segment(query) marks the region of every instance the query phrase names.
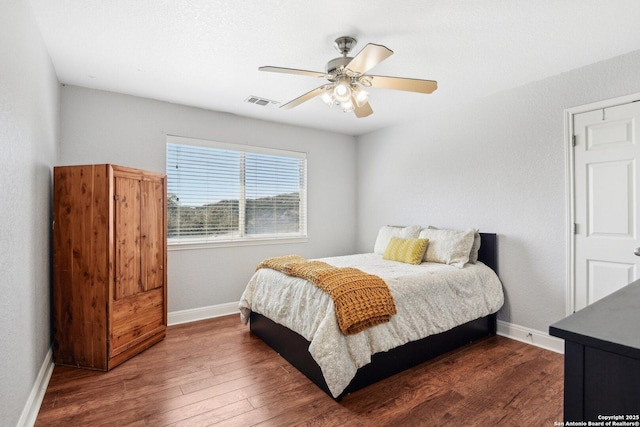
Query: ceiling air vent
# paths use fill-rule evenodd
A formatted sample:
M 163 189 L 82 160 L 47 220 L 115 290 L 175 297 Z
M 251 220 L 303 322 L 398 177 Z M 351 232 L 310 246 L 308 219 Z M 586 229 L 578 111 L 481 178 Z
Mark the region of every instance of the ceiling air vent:
M 255 96 L 250 96 L 246 99 L 245 100 L 246 102 L 265 107 L 274 106 L 275 106 L 280 103 L 279 102 Z

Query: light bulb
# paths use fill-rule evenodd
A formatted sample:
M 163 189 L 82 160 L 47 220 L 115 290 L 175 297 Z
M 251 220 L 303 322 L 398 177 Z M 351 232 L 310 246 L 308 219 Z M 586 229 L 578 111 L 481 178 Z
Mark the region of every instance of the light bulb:
M 336 85 L 333 91 L 333 94 L 336 100 L 341 103 L 346 102 L 350 100 L 352 91 L 350 83 L 348 79 L 341 79 Z
M 327 90 L 323 92 L 321 96 L 321 100 L 331 107 L 334 103 L 334 100 L 332 96 L 330 91 Z
M 351 100 L 346 100 L 348 101 L 342 102 L 340 103 L 341 109 L 342 107 L 343 112 L 349 112 L 353 111 L 355 107 L 354 106 Z
M 367 103 L 369 99 L 369 93 L 366 91 L 361 89 L 357 86 L 354 85 L 353 93 L 353 97 L 358 107 L 361 107 Z

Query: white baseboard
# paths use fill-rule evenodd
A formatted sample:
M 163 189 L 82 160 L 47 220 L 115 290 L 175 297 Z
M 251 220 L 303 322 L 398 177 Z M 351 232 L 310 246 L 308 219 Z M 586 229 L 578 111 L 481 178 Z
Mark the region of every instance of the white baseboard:
M 497 334 L 503 336 L 552 351 L 563 354 L 564 352 L 564 340 L 551 336 L 544 332 L 498 320 L 497 323 Z
M 54 366 L 52 353 L 52 349 L 50 348 L 46 355 L 30 394 L 17 424 L 18 427 L 29 427 L 34 426 L 38 414 L 50 379 L 53 372 Z
M 544 332 L 498 320 L 497 323 L 497 334 L 509 338 L 562 354 L 564 353 L 564 340 L 551 336 Z M 168 325 L 174 325 L 239 313 L 238 302 L 228 303 L 168 313 Z
M 168 313 L 168 326 L 191 322 L 233 314 L 239 314 L 239 307 L 238 309 L 239 302 L 231 302 L 233 303 L 228 303 L 192 309 L 177 311 Z
M 544 332 L 503 321 L 498 319 L 497 324 L 497 334 L 503 336 L 552 351 L 562 354 L 564 353 L 564 340 L 551 336 Z M 238 302 L 228 303 L 198 308 L 173 312 L 168 313 L 168 325 L 174 325 L 192 322 L 217 317 L 239 313 Z

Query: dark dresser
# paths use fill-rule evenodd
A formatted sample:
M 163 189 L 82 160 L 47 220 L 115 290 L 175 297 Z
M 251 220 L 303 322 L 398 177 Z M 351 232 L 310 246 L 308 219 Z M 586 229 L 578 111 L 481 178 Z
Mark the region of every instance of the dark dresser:
M 633 426 L 640 421 L 640 279 L 610 295 L 550 326 L 549 334 L 565 340 L 565 354 L 564 415 L 565 423 L 569 421 L 601 421 L 610 420 L 631 422 Z

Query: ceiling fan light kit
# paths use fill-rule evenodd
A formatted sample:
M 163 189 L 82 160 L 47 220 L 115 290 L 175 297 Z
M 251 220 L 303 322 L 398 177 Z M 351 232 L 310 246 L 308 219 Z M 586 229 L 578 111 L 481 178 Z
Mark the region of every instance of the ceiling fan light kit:
M 347 36 L 336 38 L 334 43 L 335 47 L 343 56 L 330 60 L 327 64 L 325 73 L 312 71 L 269 66 L 259 67 L 260 71 L 276 72 L 326 78 L 329 82 L 281 106 L 281 108 L 289 109 L 317 96 L 329 106 L 338 105 L 345 112 L 353 111 L 358 118 L 365 117 L 373 113 L 368 101 L 370 94 L 362 87 L 374 87 L 423 93 L 432 93 L 437 87 L 437 81 L 370 75 L 364 74 L 394 53 L 385 46 L 369 43 L 354 58 L 346 56 L 357 43 L 355 38 Z

